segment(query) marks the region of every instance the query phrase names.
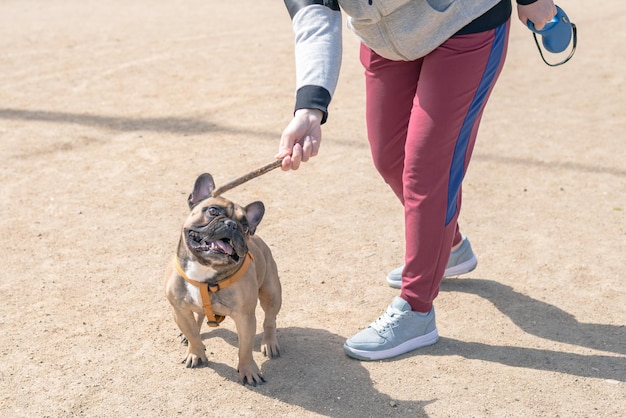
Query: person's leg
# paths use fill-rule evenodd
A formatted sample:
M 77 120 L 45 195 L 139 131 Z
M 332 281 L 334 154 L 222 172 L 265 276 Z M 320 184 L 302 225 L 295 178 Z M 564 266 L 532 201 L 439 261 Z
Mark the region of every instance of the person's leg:
M 404 204 L 402 179 L 404 170 L 405 146 L 408 126 L 420 72 L 422 60 L 409 62 L 388 60 L 378 55 L 362 43 L 360 53 L 360 59 L 365 69 L 366 93 L 366 115 L 367 133 L 374 165 L 384 180 L 391 188 L 401 202 Z
M 452 251 L 453 251 L 457 249 L 461 246 L 463 237 L 460 231 L 460 228 L 457 221 L 454 236 L 452 243 Z M 461 190 L 460 189 L 459 194 L 461 194 Z
M 384 104 L 407 103 L 405 79 L 400 79 L 401 71 L 394 77 L 384 77 L 389 69 L 409 68 L 409 63 L 380 62 L 366 67 L 366 88 L 367 101 L 368 130 L 374 160 L 378 170 L 405 206 L 406 261 L 401 296 L 395 298 L 384 314 L 367 328 L 346 341 L 344 351 L 351 357 L 369 360 L 393 357 L 419 347 L 435 343 L 438 337 L 432 303 L 438 292 L 455 234 L 460 234 L 456 224 L 461 202 L 460 187 L 472 150 L 481 114 L 504 61 L 509 24 L 495 30 L 477 34 L 454 37 L 420 61 L 416 68 L 417 77 L 405 75 L 413 83 L 417 83 L 408 128 L 405 132 L 390 120 L 403 119 L 398 107 L 383 107 Z M 404 141 L 404 162 L 398 163 L 399 144 Z M 402 188 L 398 189 L 396 176 L 400 166 L 404 167 L 402 173 Z M 398 93 L 397 101 L 393 100 L 393 91 Z M 375 115 L 376 111 L 389 115 Z
M 422 59 L 410 62 L 388 60 L 378 55 L 362 43 L 360 54 L 361 61 L 365 69 L 366 85 L 366 116 L 368 135 L 373 162 L 381 176 L 404 205 L 402 178 L 404 169 L 405 146 L 408 126 L 422 63 Z M 388 275 L 387 280 L 391 287 L 401 288 L 403 266 L 395 269 Z M 450 271 L 456 274 L 461 274 L 472 270 L 475 266 L 475 258 L 472 253 L 473 261 L 468 264 L 469 268 L 452 266 Z M 452 249 L 461 245 L 462 235 L 457 227 Z
M 404 269 L 401 297 L 408 301 L 414 311 L 429 312 L 436 296 L 447 265 L 455 235 L 459 234 L 457 220 L 461 205 L 461 184 L 471 157 L 481 116 L 489 96 L 504 63 L 508 34 L 508 23 L 494 30 L 473 34 L 453 37 L 426 57 L 423 63 L 408 131 L 405 155 L 404 186 L 406 241 L 406 264 Z

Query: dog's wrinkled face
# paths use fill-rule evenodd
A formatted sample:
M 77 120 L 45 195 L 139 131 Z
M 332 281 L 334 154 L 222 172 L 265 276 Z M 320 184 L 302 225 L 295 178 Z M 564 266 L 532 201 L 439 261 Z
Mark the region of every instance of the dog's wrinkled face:
M 255 202 L 243 207 L 221 197 L 210 197 L 215 187 L 212 178 L 209 174 L 202 174 L 196 181 L 193 191 L 190 195 L 188 201 L 191 211 L 183 227 L 183 238 L 187 247 L 200 263 L 214 267 L 236 265 L 245 257 L 248 251 L 246 240 L 248 235 L 253 235 L 264 214 L 264 205 L 260 202 Z
M 247 249 L 245 238 L 248 228 L 248 223 L 243 209 L 221 198 L 210 198 L 201 202 L 193 208 L 184 228 L 184 236 L 187 246 L 199 259 L 207 261 L 211 264 L 223 264 L 238 263 L 240 259 L 246 255 Z

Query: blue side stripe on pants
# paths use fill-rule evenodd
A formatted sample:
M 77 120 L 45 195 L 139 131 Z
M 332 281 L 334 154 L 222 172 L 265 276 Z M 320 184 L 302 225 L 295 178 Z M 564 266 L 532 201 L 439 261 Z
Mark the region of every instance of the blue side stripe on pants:
M 490 88 L 494 80 L 501 61 L 505 45 L 506 35 L 506 27 L 508 22 L 495 29 L 495 37 L 492 45 L 490 55 L 484 73 L 468 111 L 461 128 L 454 152 L 449 176 L 447 208 L 445 225 L 447 226 L 453 218 L 457 210 L 457 198 L 465 172 L 465 163 L 464 163 L 471 131 L 475 123 L 477 115 L 483 106 Z

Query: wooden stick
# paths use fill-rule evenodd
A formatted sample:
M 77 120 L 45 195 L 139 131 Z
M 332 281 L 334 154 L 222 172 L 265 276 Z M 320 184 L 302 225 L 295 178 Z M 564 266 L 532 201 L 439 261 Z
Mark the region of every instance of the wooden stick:
M 212 197 L 218 196 L 229 190 L 234 188 L 250 180 L 266 173 L 281 166 L 283 160 L 276 160 L 264 166 L 235 179 L 216 189 L 212 193 Z

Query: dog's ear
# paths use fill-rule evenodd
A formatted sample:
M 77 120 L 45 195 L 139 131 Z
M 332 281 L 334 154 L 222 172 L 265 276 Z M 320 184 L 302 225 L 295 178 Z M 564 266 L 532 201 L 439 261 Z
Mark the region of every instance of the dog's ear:
M 246 213 L 246 217 L 248 224 L 248 229 L 247 233 L 250 235 L 254 235 L 256 228 L 259 224 L 264 216 L 265 208 L 263 203 L 259 201 L 251 203 L 244 208 Z
M 197 204 L 201 201 L 211 196 L 212 193 L 215 188 L 214 180 L 210 174 L 204 173 L 197 178 L 195 182 L 193 192 L 189 195 L 188 199 L 188 203 L 190 210 Z

